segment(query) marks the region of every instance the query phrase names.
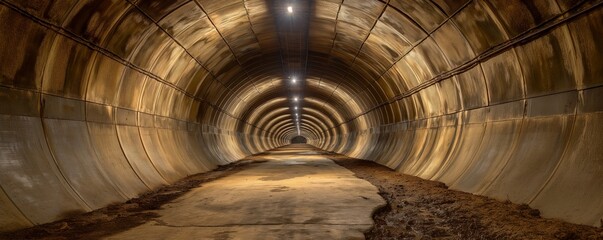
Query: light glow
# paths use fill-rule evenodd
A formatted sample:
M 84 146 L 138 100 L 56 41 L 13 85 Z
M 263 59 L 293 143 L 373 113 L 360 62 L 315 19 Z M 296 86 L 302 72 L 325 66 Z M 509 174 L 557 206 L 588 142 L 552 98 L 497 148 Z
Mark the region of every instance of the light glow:
M 288 13 L 293 13 L 293 9 L 292 6 L 288 6 L 287 9 Z

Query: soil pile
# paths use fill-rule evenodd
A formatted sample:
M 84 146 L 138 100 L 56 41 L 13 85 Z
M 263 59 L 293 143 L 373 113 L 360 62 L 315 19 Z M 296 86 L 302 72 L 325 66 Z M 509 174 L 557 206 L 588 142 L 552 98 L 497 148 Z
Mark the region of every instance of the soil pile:
M 367 239 L 603 239 L 603 229 L 588 226 L 572 224 L 552 219 L 544 219 L 540 217 L 539 211 L 528 206 L 499 201 L 485 197 L 447 189 L 445 184 L 438 182 L 430 181 L 399 173 L 373 162 L 330 155 L 330 159 L 354 172 L 358 177 L 366 180 L 378 187 L 383 198 L 388 202 L 387 206 L 380 209 L 374 214 L 375 225 L 369 232 L 365 233 Z

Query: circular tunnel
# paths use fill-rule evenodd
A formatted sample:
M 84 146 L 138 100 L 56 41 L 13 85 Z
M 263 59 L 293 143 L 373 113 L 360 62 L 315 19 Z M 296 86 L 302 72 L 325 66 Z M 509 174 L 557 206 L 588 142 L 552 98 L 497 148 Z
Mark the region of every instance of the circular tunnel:
M 453 189 L 528 205 L 540 210 L 543 216 L 599 227 L 603 216 L 603 102 L 599 94 L 603 94 L 603 9 L 600 1 L 440 0 L 314 0 L 310 1 L 224 0 L 176 0 L 172 1 L 130 0 L 31 1 L 0 0 L 0 232 L 38 225 L 121 202 L 193 174 L 208 171 L 222 165 L 287 144 L 298 134 L 320 149 L 377 162 L 399 172 L 445 183 Z
M 296 136 L 292 138 L 291 137 L 290 143 L 293 144 L 305 144 L 307 143 L 307 139 L 305 137 L 301 136 Z

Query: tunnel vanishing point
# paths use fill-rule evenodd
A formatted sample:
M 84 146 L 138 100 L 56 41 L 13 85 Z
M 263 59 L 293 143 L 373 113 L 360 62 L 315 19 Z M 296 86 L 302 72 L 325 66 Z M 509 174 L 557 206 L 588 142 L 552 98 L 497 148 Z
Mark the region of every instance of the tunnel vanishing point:
M 9 231 L 46 223 L 127 200 L 164 185 L 288 143 L 295 137 L 302 136 L 318 148 L 376 162 L 399 172 L 445 183 L 452 189 L 528 205 L 540 210 L 544 217 L 600 227 L 603 215 L 603 20 L 602 0 L 412 0 L 172 0 L 0 0 L 0 231 Z

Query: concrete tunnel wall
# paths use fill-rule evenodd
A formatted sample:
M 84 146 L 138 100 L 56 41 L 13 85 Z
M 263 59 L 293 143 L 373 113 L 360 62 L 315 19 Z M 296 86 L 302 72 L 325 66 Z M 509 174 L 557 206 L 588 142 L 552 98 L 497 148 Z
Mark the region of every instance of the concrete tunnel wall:
M 454 189 L 530 205 L 541 210 L 544 216 L 597 227 L 603 214 L 603 90 L 603 44 L 597 41 L 603 34 L 603 12 L 600 1 L 418 1 L 412 4 L 402 1 L 293 1 L 300 10 L 290 24 L 283 24 L 283 3 L 259 0 L 231 1 L 187 0 L 155 2 L 147 0 L 0 1 L 0 232 L 45 223 L 128 199 L 174 181 L 285 144 L 298 133 L 293 119 L 290 91 L 300 98 L 301 134 L 319 148 L 377 162 L 401 172 L 443 182 Z M 298 70 L 303 83 L 290 87 L 285 70 Z M 300 48 L 291 49 L 284 42 L 295 42 Z

